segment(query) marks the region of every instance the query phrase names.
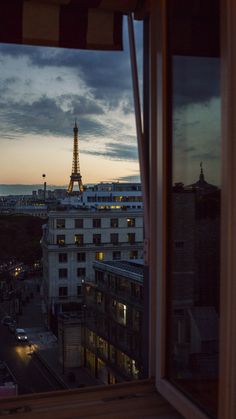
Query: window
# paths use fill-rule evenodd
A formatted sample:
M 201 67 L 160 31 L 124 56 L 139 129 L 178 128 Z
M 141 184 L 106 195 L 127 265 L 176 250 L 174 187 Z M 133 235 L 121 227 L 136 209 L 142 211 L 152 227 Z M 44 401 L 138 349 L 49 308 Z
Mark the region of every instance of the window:
M 65 235 L 57 235 L 56 237 L 56 241 L 59 246 L 61 246 L 65 245 Z
M 93 243 L 97 245 L 101 244 L 101 234 L 93 234 Z
M 68 287 L 59 287 L 59 297 L 67 297 L 68 293 Z
M 95 257 L 96 260 L 100 261 L 104 260 L 104 252 L 96 252 Z
M 77 286 L 77 296 L 81 296 L 82 294 L 82 286 Z
M 221 235 L 225 230 L 220 225 L 220 220 L 229 228 L 230 224 L 223 220 L 229 215 L 225 207 L 224 217 L 221 217 L 221 193 L 222 186 L 221 173 L 229 173 L 227 169 L 228 161 L 222 159 L 221 149 L 233 152 L 226 133 L 222 137 L 223 147 L 221 147 L 221 117 L 219 39 L 219 15 L 218 2 L 212 2 L 208 14 L 205 7 L 201 9 L 199 0 L 194 6 L 185 0 L 180 9 L 178 0 L 169 0 L 166 11 L 167 19 L 168 46 L 166 53 L 167 72 L 160 77 L 161 83 L 166 78 L 161 95 L 169 98 L 161 113 L 164 122 L 159 139 L 159 176 L 157 182 L 160 186 L 153 200 L 166 209 L 162 215 L 159 210 L 157 220 L 157 238 L 158 246 L 156 268 L 160 282 L 156 306 L 161 302 L 164 313 L 161 320 L 159 310 L 157 317 L 158 336 L 166 336 L 158 343 L 161 353 L 157 360 L 157 388 L 164 396 L 168 395 L 174 405 L 180 406 L 184 417 L 200 417 L 200 411 L 212 418 L 218 417 L 218 402 L 224 392 L 223 386 L 219 392 L 219 349 L 218 344 L 220 312 L 219 304 L 220 274 L 220 259 Z M 187 26 L 191 32 L 191 40 L 179 29 Z M 223 193 L 224 199 L 229 192 L 227 181 L 225 176 Z M 230 270 L 227 258 L 221 262 Z M 222 114 L 229 112 L 230 106 L 226 110 L 222 109 Z M 165 356 L 165 365 L 159 361 Z M 158 262 L 162 259 L 162 267 L 158 267 Z M 219 417 L 228 417 L 221 413 Z M 224 376 L 223 363 L 221 371 Z M 229 241 L 233 238 L 229 233 Z M 206 43 L 206 38 L 212 40 Z M 201 25 L 201 37 L 199 30 Z
M 111 243 L 115 245 L 118 244 L 119 238 L 119 237 L 118 233 L 111 233 L 110 235 L 110 239 Z
M 83 234 L 75 234 L 74 238 L 75 240 L 75 244 L 79 245 L 77 246 L 82 246 L 84 242 L 84 238 Z
M 80 277 L 85 277 L 86 275 L 86 269 L 84 268 L 77 268 L 77 276 Z
M 110 227 L 113 228 L 118 228 L 118 218 L 112 218 L 110 221 Z
M 121 252 L 119 251 L 114 251 L 113 254 L 113 260 L 120 260 L 121 258 Z
M 67 261 L 67 253 L 59 253 L 58 256 L 59 263 L 66 263 Z
M 84 252 L 79 252 L 81 253 L 77 253 L 77 262 L 85 262 L 86 260 L 86 253 Z
M 75 228 L 83 228 L 83 219 L 79 219 L 81 218 L 73 220 L 75 221 Z
M 101 219 L 100 218 L 97 218 L 93 219 L 93 228 L 101 228 Z
M 129 259 L 138 259 L 138 251 L 136 250 L 132 250 L 134 251 L 130 251 L 129 254 Z
M 59 277 L 60 279 L 64 279 L 67 278 L 67 269 L 65 268 L 60 268 L 59 271 Z
M 127 218 L 127 227 L 135 227 L 135 218 Z
M 64 229 L 65 227 L 65 219 L 57 219 L 56 222 L 56 228 L 59 229 Z
M 100 304 L 98 305 L 102 304 L 103 300 L 103 293 L 99 291 L 97 291 L 96 294 L 96 300 L 97 304 Z
M 130 244 L 134 244 L 135 242 L 135 233 L 128 233 L 127 235 L 128 243 Z

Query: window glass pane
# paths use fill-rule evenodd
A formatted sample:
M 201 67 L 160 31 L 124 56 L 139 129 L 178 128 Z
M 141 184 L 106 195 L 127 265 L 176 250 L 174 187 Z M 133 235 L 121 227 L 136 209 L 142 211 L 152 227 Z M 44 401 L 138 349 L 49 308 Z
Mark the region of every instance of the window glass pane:
M 172 100 L 170 104 L 170 147 L 168 155 L 169 159 L 169 191 L 168 195 L 169 215 L 168 223 L 169 235 L 167 256 L 168 286 L 168 327 L 167 344 L 169 349 L 167 363 L 168 378 L 190 398 L 214 418 L 217 413 L 219 308 L 220 252 L 220 164 L 221 160 L 219 74 L 220 61 L 216 54 L 218 37 L 210 35 L 209 45 L 204 45 L 207 21 L 209 33 L 217 27 L 217 14 L 213 7 L 210 13 L 205 3 L 194 9 L 190 2 L 171 0 L 170 5 L 170 49 L 172 53 L 170 60 L 172 66 L 170 80 L 172 88 Z M 191 38 L 178 31 L 181 15 L 183 26 L 191 28 Z

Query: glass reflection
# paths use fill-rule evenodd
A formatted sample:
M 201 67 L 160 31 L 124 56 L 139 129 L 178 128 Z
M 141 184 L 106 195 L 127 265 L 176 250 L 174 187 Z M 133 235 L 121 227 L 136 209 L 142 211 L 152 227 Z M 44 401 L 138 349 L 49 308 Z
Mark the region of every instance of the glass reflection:
M 219 86 L 219 59 L 206 57 L 176 56 L 172 59 L 173 69 L 172 153 L 171 164 L 172 179 L 169 193 L 170 223 L 169 246 L 170 256 L 168 264 L 170 285 L 169 298 L 170 303 L 169 318 L 169 348 L 168 367 L 169 379 L 214 418 L 217 413 L 218 357 L 219 309 L 220 239 L 220 109 Z

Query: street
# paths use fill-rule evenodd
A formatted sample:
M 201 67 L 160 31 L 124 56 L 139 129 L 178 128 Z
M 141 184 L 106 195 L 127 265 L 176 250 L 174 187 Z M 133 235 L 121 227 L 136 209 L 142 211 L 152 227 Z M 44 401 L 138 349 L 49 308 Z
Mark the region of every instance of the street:
M 16 342 L 14 335 L 9 332 L 6 326 L 0 325 L 0 359 L 5 361 L 15 377 L 18 384 L 18 393 L 23 394 L 52 391 L 61 389 L 62 388 L 51 373 L 44 367 L 35 355 L 30 354 L 29 345 Z
M 18 343 L 15 338 L 14 334 L 9 331 L 7 326 L 0 324 L 0 359 L 6 362 L 12 373 L 14 375 L 18 385 L 18 394 L 24 394 L 50 391 L 62 389 L 61 384 L 57 381 L 55 377 L 41 362 L 35 354 L 31 354 L 29 345 L 24 343 Z M 23 309 L 22 315 L 19 316 L 18 321 L 18 327 L 26 328 L 27 331 L 32 330 L 43 325 L 40 300 L 39 294 L 34 293 L 34 297 Z M 3 316 L 9 314 L 9 301 L 0 302 L 0 318 L 2 319 Z M 24 282 L 21 286 L 26 285 Z M 28 280 L 28 286 L 30 285 Z

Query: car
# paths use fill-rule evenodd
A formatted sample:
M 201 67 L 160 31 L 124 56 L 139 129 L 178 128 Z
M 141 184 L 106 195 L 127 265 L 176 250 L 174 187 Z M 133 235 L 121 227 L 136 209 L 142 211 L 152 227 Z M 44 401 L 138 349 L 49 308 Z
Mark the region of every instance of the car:
M 15 331 L 15 337 L 18 342 L 27 342 L 28 340 L 27 334 L 26 333 L 24 329 L 16 328 Z
M 2 324 L 7 326 L 13 322 L 13 318 L 10 316 L 6 316 L 2 318 L 1 322 Z

